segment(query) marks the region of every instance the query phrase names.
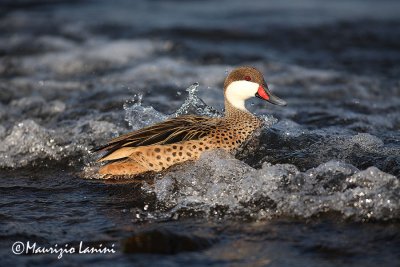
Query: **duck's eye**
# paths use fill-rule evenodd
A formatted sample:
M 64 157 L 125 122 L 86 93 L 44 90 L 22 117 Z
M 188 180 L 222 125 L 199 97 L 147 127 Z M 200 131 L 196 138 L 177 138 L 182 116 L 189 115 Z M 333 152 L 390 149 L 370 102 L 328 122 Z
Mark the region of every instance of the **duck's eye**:
M 250 76 L 246 76 L 243 78 L 247 81 L 251 81 L 251 77 Z

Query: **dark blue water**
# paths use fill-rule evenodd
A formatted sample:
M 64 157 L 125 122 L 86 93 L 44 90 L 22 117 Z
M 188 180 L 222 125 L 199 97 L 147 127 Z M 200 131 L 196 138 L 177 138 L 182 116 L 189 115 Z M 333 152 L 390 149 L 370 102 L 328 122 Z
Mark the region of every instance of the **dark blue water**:
M 6 0 L 0 3 L 0 243 L 1 265 L 34 266 L 107 266 L 111 265 L 206 266 L 399 266 L 400 226 L 400 67 L 400 2 L 392 0 L 375 1 L 219 1 L 54 1 Z M 255 65 L 264 73 L 271 89 L 290 104 L 286 108 L 272 106 L 256 100 L 247 102 L 249 109 L 265 119 L 267 125 L 235 157 L 219 152 L 206 154 L 199 161 L 175 167 L 162 174 L 145 177 L 142 182 L 128 180 L 108 181 L 95 180 L 96 156 L 88 152 L 92 147 L 120 134 L 163 120 L 172 114 L 194 113 L 215 116 L 223 107 L 222 84 L 229 70 L 243 64 Z M 78 252 L 81 240 L 86 247 L 115 249 L 115 253 L 65 253 L 60 260 L 57 254 L 26 253 L 14 255 L 11 247 L 18 241 L 44 247 L 72 247 Z M 184 90 L 196 81 L 201 85 L 196 89 Z

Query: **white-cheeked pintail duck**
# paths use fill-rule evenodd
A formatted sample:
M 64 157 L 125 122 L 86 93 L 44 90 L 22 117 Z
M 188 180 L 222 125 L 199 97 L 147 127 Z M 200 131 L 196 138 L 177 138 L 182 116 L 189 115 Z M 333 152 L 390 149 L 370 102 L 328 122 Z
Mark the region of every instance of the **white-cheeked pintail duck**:
M 150 171 L 159 172 L 171 166 L 190 160 L 197 160 L 203 152 L 214 149 L 221 149 L 231 152 L 239 148 L 251 135 L 254 131 L 262 126 L 262 121 L 245 108 L 245 100 L 253 97 L 257 97 L 276 105 L 285 106 L 286 102 L 273 95 L 269 90 L 261 72 L 252 67 L 244 66 L 235 69 L 228 75 L 224 83 L 225 111 L 225 116 L 220 118 L 213 118 L 201 116 L 187 115 L 176 117 L 139 130 L 128 133 L 111 140 L 105 145 L 92 149 L 97 152 L 107 152 L 98 161 L 109 161 L 106 165 L 100 168 L 99 173 L 104 178 L 109 178 L 121 176 L 127 176 L 132 177 Z

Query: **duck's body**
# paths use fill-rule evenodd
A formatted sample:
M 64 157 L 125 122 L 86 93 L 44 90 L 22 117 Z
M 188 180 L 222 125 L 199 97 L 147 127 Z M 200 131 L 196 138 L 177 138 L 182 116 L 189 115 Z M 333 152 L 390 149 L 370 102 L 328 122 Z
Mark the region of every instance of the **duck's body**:
M 94 151 L 107 151 L 106 155 L 102 157 L 99 161 L 114 161 L 102 167 L 98 172 L 105 178 L 116 176 L 132 176 L 151 171 L 157 172 L 179 163 L 198 159 L 203 152 L 214 149 L 223 149 L 230 152 L 235 150 L 248 139 L 253 132 L 262 125 L 262 121 L 245 109 L 244 100 L 252 96 L 257 96 L 278 105 L 285 105 L 284 101 L 277 98 L 270 93 L 260 72 L 254 68 L 242 67 L 232 71 L 227 78 L 224 85 L 225 101 L 225 116 L 221 118 L 212 118 L 196 116 L 182 116 L 165 121 L 119 137 L 110 141 L 107 145 L 98 148 Z

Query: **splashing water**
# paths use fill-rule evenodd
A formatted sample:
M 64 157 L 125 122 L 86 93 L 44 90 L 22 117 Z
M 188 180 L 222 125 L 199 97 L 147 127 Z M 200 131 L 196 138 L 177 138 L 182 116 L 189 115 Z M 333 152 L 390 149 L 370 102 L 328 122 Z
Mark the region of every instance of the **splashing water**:
M 91 138 L 95 137 L 103 139 L 110 138 L 122 131 L 113 124 L 105 121 L 93 121 L 85 119 L 77 120 L 75 127 L 65 126 L 55 130 L 44 127 L 32 120 L 23 120 L 13 127 L 8 135 L 2 140 L 0 140 L 0 167 L 5 168 L 17 168 L 32 165 L 44 165 L 42 163 L 50 160 L 61 161 L 73 157 L 80 157 L 76 160 L 67 160 L 68 164 L 72 164 L 81 161 L 87 162 L 90 157 L 89 151 L 91 146 Z
M 308 218 L 328 212 L 336 212 L 347 218 L 364 221 L 373 219 L 386 220 L 398 218 L 400 211 L 399 193 L 400 185 L 396 177 L 385 173 L 372 166 L 361 172 L 354 166 L 338 161 L 329 161 L 305 172 L 300 172 L 295 165 L 287 164 L 280 164 L 272 165 L 265 162 L 261 169 L 254 169 L 222 151 L 215 151 L 201 155 L 200 159 L 196 162 L 176 167 L 161 179 L 156 181 L 154 187 L 146 185 L 142 189 L 156 194 L 158 200 L 173 218 L 190 214 L 196 214 L 220 217 L 228 216 L 261 219 L 271 218 L 286 215 Z
M 176 116 L 191 114 L 207 116 L 212 117 L 222 117 L 221 113 L 212 107 L 208 106 L 202 99 L 197 96 L 197 93 L 199 85 L 198 83 L 194 83 L 185 90 L 188 92 L 188 96 L 180 108 L 175 112 L 173 116 L 178 117 Z
M 155 110 L 152 106 L 146 107 L 142 105 L 142 101 L 143 95 L 139 94 L 134 96 L 132 100 L 124 104 L 123 107 L 125 111 L 125 119 L 134 131 L 144 127 L 157 123 L 164 120 L 168 118 L 167 116 Z

